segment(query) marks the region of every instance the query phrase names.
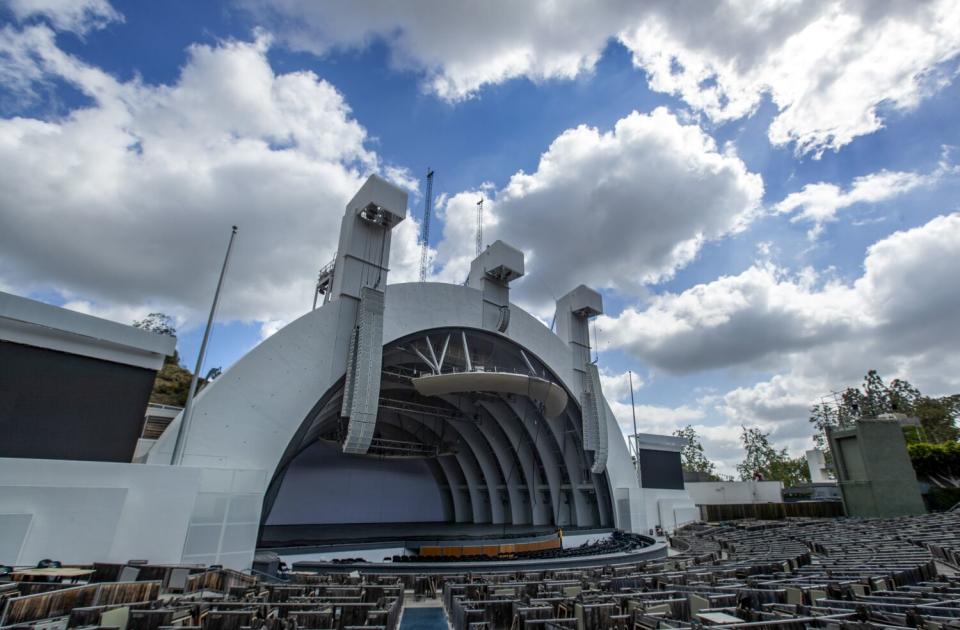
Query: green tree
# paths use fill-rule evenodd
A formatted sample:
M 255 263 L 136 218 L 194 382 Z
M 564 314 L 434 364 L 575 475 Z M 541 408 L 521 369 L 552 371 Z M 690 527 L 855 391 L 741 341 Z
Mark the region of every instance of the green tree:
M 845 425 L 838 408 L 825 402 L 822 402 L 811 407 L 809 421 L 814 424 L 815 432 L 813 438 L 814 443 L 817 448 L 823 450 L 829 450 L 829 447 L 826 435 L 828 429 Z
M 925 396 L 905 379 L 894 379 L 887 386 L 875 369 L 866 374 L 861 388 L 848 388 L 841 393 L 836 404 L 823 403 L 812 405 L 809 419 L 815 429 L 814 441 L 817 447 L 828 451 L 826 432 L 828 428 L 848 426 L 860 418 L 874 417 L 886 413 L 899 413 L 918 418 L 920 422 L 920 431 L 908 430 L 908 439 L 912 441 L 921 440 L 937 443 L 960 440 L 960 432 L 957 428 L 957 420 L 960 415 L 960 394 L 936 398 Z
M 811 482 L 809 470 L 805 456 L 800 456 L 793 458 L 786 456 L 786 450 L 780 451 L 784 457 L 779 457 L 771 464 L 770 479 L 782 481 L 785 487 L 790 487 Z
M 888 393 L 888 389 L 876 370 L 869 370 L 864 379 L 863 390 L 858 409 L 860 417 L 876 417 L 891 410 L 890 397 Z
M 177 361 L 168 359 L 159 372 L 155 380 L 149 401 L 154 403 L 181 407 L 185 405 L 192 375 L 190 371 L 182 367 Z
M 683 469 L 687 471 L 694 472 L 703 473 L 711 480 L 719 480 L 715 466 L 706 456 L 698 434 L 690 424 L 684 428 L 673 431 L 675 436 L 683 438 L 686 442 L 681 452 L 681 457 Z
M 960 441 L 960 431 L 957 427 L 957 420 L 960 415 L 960 395 L 955 395 L 936 398 L 920 396 L 913 405 L 911 413 L 919 419 L 924 440 L 933 443 L 947 443 Z
M 137 328 L 172 337 L 176 337 L 176 330 L 173 318 L 161 312 L 149 313 L 143 320 L 135 320 L 132 325 Z
M 910 413 L 914 412 L 918 403 L 923 397 L 918 389 L 905 380 L 899 379 L 894 379 L 887 389 L 887 394 L 890 412 Z
M 165 357 L 164 363 L 157 375 L 150 395 L 149 402 L 174 406 L 184 406 L 186 401 L 192 374 L 189 370 L 180 365 L 179 353 L 175 350 L 173 355 Z M 175 338 L 177 333 L 173 318 L 161 312 L 155 312 L 147 315 L 144 319 L 132 322 L 134 327 Z M 201 384 L 206 381 L 199 379 Z
M 745 460 L 736 466 L 742 480 L 751 480 L 760 475 L 766 481 L 780 481 L 787 487 L 810 481 L 808 470 L 803 457 L 791 458 L 786 449 L 777 450 L 770 444 L 769 435 L 758 428 L 748 428 L 742 425 L 741 441 L 745 451 Z

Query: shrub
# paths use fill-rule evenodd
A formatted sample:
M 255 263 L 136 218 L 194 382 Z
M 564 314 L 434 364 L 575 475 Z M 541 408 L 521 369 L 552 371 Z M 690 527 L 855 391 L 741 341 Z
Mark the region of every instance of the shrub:
M 944 475 L 954 477 L 960 477 L 960 442 L 934 443 L 919 442 L 908 445 L 909 455 L 914 468 L 918 475 L 925 477 L 932 475 Z

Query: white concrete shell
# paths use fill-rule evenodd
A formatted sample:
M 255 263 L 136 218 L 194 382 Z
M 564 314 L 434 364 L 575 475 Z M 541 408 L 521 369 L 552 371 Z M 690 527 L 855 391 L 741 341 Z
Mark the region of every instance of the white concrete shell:
M 276 472 L 292 442 L 327 392 L 335 388 L 344 376 L 349 333 L 353 322 L 352 303 L 337 299 L 289 324 L 246 355 L 199 395 L 189 435 L 185 436 L 184 466 L 264 470 L 268 479 Z M 525 485 L 534 477 L 531 448 L 520 439 L 524 406 L 532 403 L 519 396 L 511 401 L 484 401 L 481 406 L 500 430 L 485 437 L 461 426 L 465 441 L 473 442 L 472 454 L 478 465 L 463 464 L 458 472 L 445 473 L 452 478 L 465 477 L 468 497 L 453 495 L 450 501 L 457 521 L 547 523 L 550 519 L 540 510 L 536 515 L 513 504 L 504 512 L 497 502 L 487 507 L 475 487 L 487 484 L 486 478 L 506 477 L 501 470 L 512 455 L 504 452 L 507 447 L 517 451 Z M 413 283 L 387 286 L 383 346 L 418 333 L 438 329 L 482 330 L 483 295 L 479 290 L 464 286 L 432 283 Z M 486 332 L 503 336 L 543 363 L 569 392 L 576 391 L 570 349 L 540 321 L 513 304 L 506 333 Z M 613 524 L 620 526 L 643 522 L 637 498 L 639 490 L 629 454 L 612 413 L 606 408 L 607 435 L 611 436 L 606 470 L 607 496 L 634 497 L 613 514 Z M 569 473 L 581 467 L 582 446 L 579 453 L 561 423 L 569 418 L 548 423 L 559 448 L 536 453 L 546 472 L 554 504 L 560 501 L 562 467 Z M 174 421 L 147 457 L 149 465 L 169 463 L 174 439 L 180 418 Z M 590 520 L 583 493 L 574 491 L 569 524 L 602 525 L 597 519 Z M 443 461 L 443 470 L 448 470 L 454 462 Z M 467 517 L 468 502 L 473 512 Z
M 368 465 L 382 475 L 414 465 L 431 481 L 438 521 L 444 523 L 528 526 L 613 527 L 645 533 L 651 522 L 626 443 L 601 390 L 596 366 L 591 362 L 587 321 L 603 310 L 599 293 L 579 286 L 557 302 L 557 334 L 509 300 L 509 282 L 523 275 L 523 254 L 498 240 L 473 262 L 466 286 L 437 283 L 386 284 L 390 229 L 405 216 L 406 194 L 374 175 L 346 207 L 336 265 L 322 306 L 303 315 L 258 345 L 199 393 L 184 436 L 181 465 L 170 465 L 182 415 L 174 420 L 147 455 L 146 465 L 65 462 L 56 466 L 57 478 L 39 474 L 48 464 L 36 460 L 0 462 L 0 469 L 16 467 L 21 477 L 42 479 L 35 488 L 21 482 L 13 489 L 0 482 L 0 496 L 18 496 L 9 528 L 22 533 L 3 562 L 35 563 L 34 552 L 59 537 L 68 536 L 71 513 L 55 499 L 79 484 L 108 503 L 117 516 L 114 528 L 97 528 L 89 552 L 77 548 L 69 558 L 71 562 L 125 561 L 124 554 L 166 562 L 218 563 L 243 570 L 251 565 L 259 534 L 296 464 L 325 448 L 342 449 L 354 468 L 345 467 L 324 478 L 324 457 L 315 460 L 309 488 L 340 493 L 343 502 L 368 505 L 374 513 L 385 498 L 349 494 L 350 472 Z M 463 352 L 451 351 L 452 370 L 470 370 L 468 341 L 549 383 L 540 396 L 525 396 L 506 386 L 478 392 L 438 392 L 428 400 L 451 412 L 431 415 L 384 402 L 390 397 L 417 396 L 412 385 L 380 368 L 408 369 L 419 355 L 423 370 L 442 375 L 447 339 L 461 337 Z M 370 450 L 374 444 L 404 440 L 437 449 L 432 457 L 388 460 Z M 422 494 L 406 487 L 409 512 L 416 512 Z M 104 522 L 102 505 L 89 504 L 89 522 Z M 427 355 L 407 347 L 431 334 Z M 565 394 L 566 404 L 557 412 L 559 393 Z M 320 507 L 337 512 L 341 504 Z M 302 502 L 318 502 L 305 493 Z M 544 401 L 554 404 L 545 415 Z

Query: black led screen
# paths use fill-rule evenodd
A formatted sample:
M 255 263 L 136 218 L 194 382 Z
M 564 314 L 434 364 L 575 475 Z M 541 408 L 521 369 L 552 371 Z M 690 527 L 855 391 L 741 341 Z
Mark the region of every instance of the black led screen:
M 143 425 L 146 406 L 156 373 L 151 370 L 14 343 L 0 341 L 0 457 L 130 462 Z
M 684 489 L 680 452 L 639 449 L 640 461 L 641 484 L 644 488 L 667 489 Z

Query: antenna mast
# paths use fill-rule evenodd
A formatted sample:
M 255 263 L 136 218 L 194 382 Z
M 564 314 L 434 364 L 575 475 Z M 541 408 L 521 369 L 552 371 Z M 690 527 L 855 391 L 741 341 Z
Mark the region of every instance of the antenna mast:
M 424 282 L 427 276 L 430 224 L 432 209 L 432 189 L 433 185 L 434 171 L 428 168 L 427 173 L 427 181 L 423 220 L 421 228 L 421 247 L 420 274 L 419 278 L 420 282 Z
M 481 195 L 480 199 L 477 203 L 477 220 L 476 243 L 476 255 L 479 256 L 482 248 L 483 228 L 483 207 L 484 199 Z

